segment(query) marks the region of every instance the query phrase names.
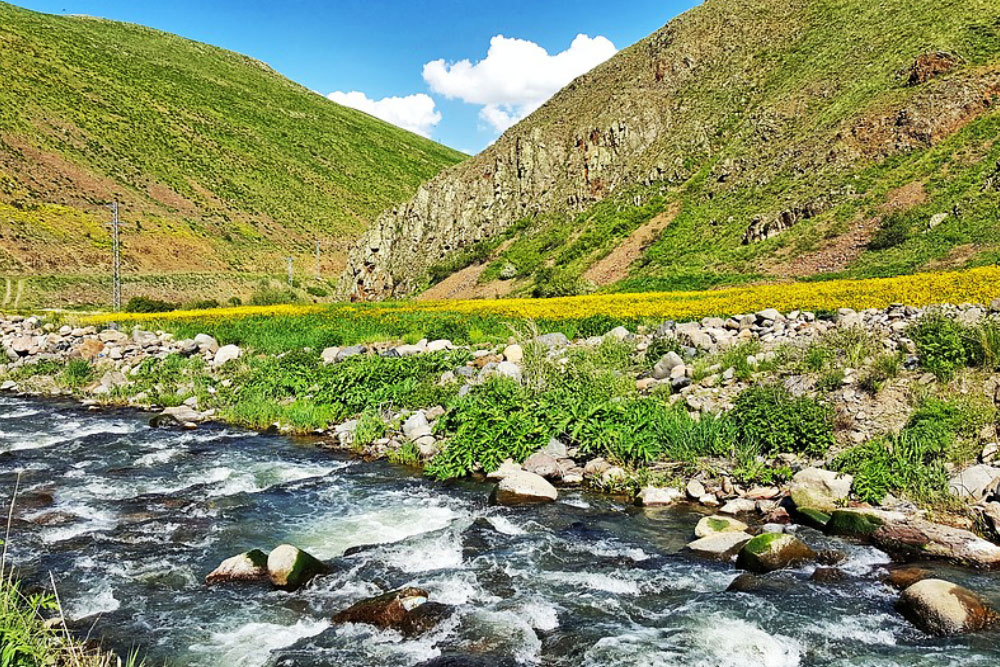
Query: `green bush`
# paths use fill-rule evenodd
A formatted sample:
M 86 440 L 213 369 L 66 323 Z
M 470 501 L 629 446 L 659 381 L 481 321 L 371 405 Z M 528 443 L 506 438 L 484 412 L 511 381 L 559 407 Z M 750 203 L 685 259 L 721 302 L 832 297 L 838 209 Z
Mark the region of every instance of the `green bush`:
M 908 335 L 914 342 L 922 366 L 942 380 L 948 380 L 961 368 L 976 362 L 981 356 L 976 340 L 968 328 L 953 319 L 932 311 L 908 328 Z
M 367 447 L 386 434 L 387 429 L 387 425 L 382 417 L 375 410 L 367 410 L 359 416 L 356 428 L 353 436 L 352 445 L 357 449 Z
M 142 296 L 138 296 L 130 299 L 125 306 L 125 312 L 130 313 L 156 313 L 173 311 L 179 308 L 178 304 Z
M 82 387 L 92 381 L 94 375 L 92 366 L 87 360 L 81 359 L 73 359 L 68 362 L 63 372 L 64 381 L 69 387 L 76 388 Z
M 324 298 L 329 296 L 329 291 L 322 287 L 310 285 L 306 287 L 306 291 L 309 295 L 320 298 Z
M 284 288 L 260 287 L 250 296 L 250 304 L 256 306 L 265 306 L 300 303 L 301 299 L 295 291 L 289 288 Z
M 867 249 L 877 251 L 898 247 L 911 238 L 913 225 L 910 219 L 901 215 L 894 215 L 886 218 L 868 243 Z
M 795 398 L 782 387 L 757 385 L 745 390 L 737 399 L 731 415 L 735 425 L 737 441 L 742 445 L 751 447 L 763 454 L 800 453 L 812 456 L 823 456 L 834 442 L 833 429 L 833 410 L 827 405 L 807 397 Z
M 214 309 L 220 306 L 219 302 L 215 299 L 196 300 L 190 304 L 185 306 L 186 309 L 195 310 L 201 310 Z
M 553 267 L 542 267 L 537 270 L 535 284 L 531 294 L 536 298 L 548 298 L 580 295 L 591 291 L 590 286 L 581 278 L 579 274 L 570 269 Z

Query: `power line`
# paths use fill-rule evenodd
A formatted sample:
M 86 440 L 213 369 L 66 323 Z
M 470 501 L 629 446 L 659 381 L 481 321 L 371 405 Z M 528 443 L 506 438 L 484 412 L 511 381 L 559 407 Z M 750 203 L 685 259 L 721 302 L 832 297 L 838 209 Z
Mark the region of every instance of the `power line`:
M 122 307 L 121 300 L 122 296 L 121 289 L 121 248 L 119 214 L 119 205 L 116 199 L 109 206 L 112 212 L 112 229 L 113 275 L 113 312 L 120 312 Z

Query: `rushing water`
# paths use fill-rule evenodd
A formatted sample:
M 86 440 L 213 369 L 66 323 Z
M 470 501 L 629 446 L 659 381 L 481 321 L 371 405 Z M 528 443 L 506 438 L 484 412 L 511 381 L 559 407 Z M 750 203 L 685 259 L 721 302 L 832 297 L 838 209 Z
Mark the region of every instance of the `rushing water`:
M 154 664 L 257 667 L 266 665 L 411 666 L 441 655 L 479 656 L 488 665 L 751 667 L 925 665 L 994 666 L 1000 654 L 997 633 L 942 640 L 924 637 L 893 612 L 894 594 L 876 578 L 888 559 L 875 549 L 831 541 L 811 530 L 800 533 L 811 544 L 848 550 L 848 580 L 834 584 L 808 582 L 809 568 L 779 575 L 766 592 L 725 593 L 737 573 L 730 565 L 699 561 L 679 553 L 700 516 L 688 510 L 643 511 L 599 496 L 569 492 L 551 505 L 514 508 L 489 507 L 487 485 L 436 485 L 391 465 L 350 461 L 307 443 L 219 428 L 187 432 L 153 430 L 138 413 L 97 414 L 69 405 L 0 397 L 0 489 L 8 498 L 20 471 L 22 492 L 11 542 L 11 556 L 29 582 L 42 583 L 53 573 L 72 626 L 80 632 L 94 631 L 119 650 L 140 646 Z M 203 577 L 224 558 L 253 547 L 266 550 L 284 541 L 295 544 L 334 564 L 334 572 L 296 593 L 273 592 L 262 585 L 203 586 Z M 425 636 L 413 639 L 361 625 L 333 626 L 329 617 L 358 600 L 405 584 L 426 588 L 434 600 L 455 606 L 457 612 Z M 949 569 L 943 573 L 1000 603 L 1000 576 Z M 345 549 L 360 545 L 379 545 L 344 558 Z

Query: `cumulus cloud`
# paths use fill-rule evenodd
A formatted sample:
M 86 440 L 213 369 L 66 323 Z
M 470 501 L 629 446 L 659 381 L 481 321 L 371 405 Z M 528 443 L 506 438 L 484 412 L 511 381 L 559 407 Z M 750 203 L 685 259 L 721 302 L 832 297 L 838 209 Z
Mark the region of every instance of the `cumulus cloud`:
M 591 37 L 580 34 L 573 41 L 569 48 L 559 53 L 550 55 L 544 48 L 533 42 L 499 35 L 492 37 L 486 58 L 475 63 L 465 60 L 449 63 L 442 59 L 429 62 L 423 67 L 423 76 L 433 92 L 472 104 L 481 105 L 480 117 L 498 131 L 502 132 L 538 108 L 556 92 L 577 77 L 613 56 L 618 51 L 613 43 L 603 36 Z
M 337 91 L 326 96 L 331 100 L 341 105 L 357 109 L 397 126 L 425 137 L 430 137 L 432 131 L 442 119 L 442 114 L 436 110 L 434 101 L 429 95 L 421 93 L 400 97 L 387 97 L 377 100 L 369 98 L 365 93 L 357 91 L 345 92 Z

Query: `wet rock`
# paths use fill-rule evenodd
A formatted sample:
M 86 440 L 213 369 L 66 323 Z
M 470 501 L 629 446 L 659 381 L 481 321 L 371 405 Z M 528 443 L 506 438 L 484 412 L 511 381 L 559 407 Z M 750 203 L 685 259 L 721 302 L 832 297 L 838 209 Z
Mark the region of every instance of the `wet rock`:
M 205 583 L 209 585 L 220 583 L 256 581 L 263 581 L 268 579 L 268 570 L 267 566 L 268 556 L 260 550 L 255 549 L 223 560 L 218 567 L 206 576 Z
M 793 535 L 774 533 L 765 533 L 755 537 L 742 547 L 737 557 L 737 566 L 755 573 L 761 574 L 798 565 L 814 560 L 816 555 L 814 551 Z
M 846 573 L 841 569 L 833 567 L 816 567 L 809 580 L 820 583 L 835 583 L 843 581 L 847 578 Z
M 499 656 L 469 655 L 444 655 L 421 663 L 416 667 L 517 667 L 519 663 L 512 659 Z
M 431 630 L 454 613 L 453 607 L 438 602 L 428 601 L 411 610 L 404 616 L 397 629 L 406 636 L 410 637 L 423 634 Z
M 735 555 L 750 541 L 752 536 L 746 533 L 736 532 L 722 532 L 709 535 L 693 541 L 686 545 L 685 549 L 700 557 L 721 560 L 729 560 Z
M 891 569 L 887 574 L 884 580 L 887 584 L 897 589 L 902 590 L 908 588 L 914 584 L 925 579 L 931 578 L 933 574 L 930 570 L 924 568 L 912 567 L 900 567 Z
M 150 421 L 150 426 L 155 428 L 166 427 L 178 427 L 188 429 L 192 429 L 196 428 L 199 422 L 203 421 L 204 415 L 191 407 L 187 405 L 165 408 L 161 413 L 153 417 Z
M 871 535 L 872 543 L 897 557 L 931 558 L 940 558 L 959 564 L 987 568 L 1000 567 L 1000 547 L 964 529 L 914 519 L 903 523 L 885 523 L 877 528 Z
M 849 510 L 836 510 L 831 514 L 824 531 L 832 535 L 866 538 L 872 535 L 884 522 L 883 518 L 873 511 Z
M 661 487 L 647 486 L 642 489 L 637 497 L 638 504 L 645 507 L 666 506 L 674 504 L 683 499 L 683 494 L 678 489 L 670 487 Z
M 898 611 L 908 620 L 926 633 L 939 636 L 948 636 L 978 631 L 997 626 L 999 616 L 985 601 L 970 590 L 944 580 L 936 579 L 925 579 L 912 585 L 902 592 L 896 606 Z
M 852 476 L 833 472 L 828 470 L 817 468 L 807 468 L 796 473 L 791 482 L 790 489 L 791 498 L 797 508 L 811 508 L 827 512 L 831 512 L 841 505 L 849 496 L 853 480 Z
M 748 528 L 747 524 L 730 517 L 717 515 L 713 515 L 701 518 L 695 528 L 694 533 L 696 537 L 701 538 L 707 537 L 714 534 L 729 532 L 745 532 Z
M 800 508 L 796 507 L 794 511 L 795 520 L 801 524 L 819 530 L 825 529 L 830 520 L 830 515 L 819 510 L 807 507 Z
M 404 622 L 408 614 L 427 603 L 429 594 L 424 590 L 411 587 L 388 592 L 378 596 L 358 602 L 347 609 L 336 614 L 332 619 L 334 623 L 359 623 L 371 625 L 381 628 L 399 628 Z M 417 627 L 421 624 L 417 620 L 413 625 Z
M 822 565 L 831 566 L 836 565 L 846 560 L 847 554 L 842 551 L 834 549 L 824 549 L 816 552 L 816 562 Z
M 986 464 L 980 464 L 971 467 L 952 477 L 948 484 L 950 493 L 973 502 L 978 502 L 994 494 L 1000 484 L 1000 469 Z
M 756 511 L 756 503 L 752 500 L 745 498 L 737 498 L 728 502 L 719 509 L 719 513 L 733 515 L 745 513 L 751 513 Z
M 752 594 L 770 594 L 787 595 L 790 590 L 798 585 L 797 581 L 788 578 L 775 576 L 763 576 L 758 574 L 742 573 L 733 579 L 727 588 L 725 592 Z
M 492 501 L 499 504 L 518 504 L 523 503 L 556 501 L 558 493 L 554 486 L 540 476 L 523 470 L 519 470 L 508 475 L 501 479 L 492 495 Z
M 309 554 L 291 545 L 286 544 L 276 547 L 269 555 L 267 561 L 267 567 L 269 579 L 274 586 L 287 590 L 295 590 L 306 584 L 314 577 L 329 571 L 325 564 Z

